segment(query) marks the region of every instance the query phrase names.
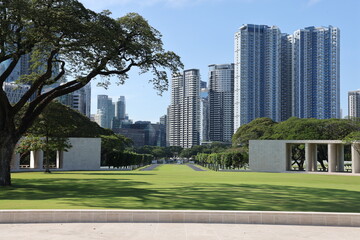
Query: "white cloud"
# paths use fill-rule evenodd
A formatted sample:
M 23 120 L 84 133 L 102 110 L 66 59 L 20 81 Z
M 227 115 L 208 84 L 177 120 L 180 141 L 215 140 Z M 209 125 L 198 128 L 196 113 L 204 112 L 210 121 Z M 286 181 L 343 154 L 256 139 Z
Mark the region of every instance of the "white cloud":
M 308 7 L 309 5 L 309 7 L 314 5 L 322 1 L 323 0 L 308 0 L 307 5 Z

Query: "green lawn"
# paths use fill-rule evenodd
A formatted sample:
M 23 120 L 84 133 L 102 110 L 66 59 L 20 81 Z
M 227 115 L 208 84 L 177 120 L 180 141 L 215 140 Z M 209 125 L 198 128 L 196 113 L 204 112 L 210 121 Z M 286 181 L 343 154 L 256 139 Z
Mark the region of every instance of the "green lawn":
M 244 210 L 295 211 L 356 212 L 360 212 L 360 176 L 340 176 L 307 174 L 220 172 L 207 171 L 197 172 L 184 165 L 164 165 L 152 171 L 112 172 L 55 172 L 51 174 L 37 173 L 12 173 L 13 187 L 9 188 L 0 188 L 0 209 L 139 209 L 177 209 Z

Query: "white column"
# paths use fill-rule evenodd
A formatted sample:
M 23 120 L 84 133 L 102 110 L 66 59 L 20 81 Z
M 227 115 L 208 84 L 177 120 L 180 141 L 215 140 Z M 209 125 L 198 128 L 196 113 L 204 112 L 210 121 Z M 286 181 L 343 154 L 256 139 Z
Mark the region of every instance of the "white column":
M 30 151 L 30 168 L 33 169 L 35 168 L 36 156 L 36 151 Z
M 14 152 L 11 160 L 11 170 L 18 170 L 20 166 L 19 167 L 20 163 L 20 153 L 18 153 Z
M 30 168 L 35 169 L 43 169 L 43 151 L 41 150 L 37 150 L 35 151 L 31 151 L 30 154 Z
M 291 144 L 288 144 L 287 142 L 286 147 L 286 151 L 285 155 L 286 159 L 286 171 L 290 171 L 291 169 Z
M 328 172 L 335 172 L 336 170 L 336 166 L 337 148 L 336 144 L 328 144 Z
M 316 172 L 317 170 L 317 166 L 318 160 L 317 162 L 318 157 L 317 150 L 317 144 L 314 144 L 313 157 L 313 162 L 312 171 Z
M 62 150 L 58 150 L 57 152 L 56 159 L 56 168 L 60 169 L 61 167 L 62 169 L 63 161 L 63 152 Z
M 352 173 L 360 173 L 360 143 L 354 143 L 351 145 L 352 161 Z
M 306 171 L 311 171 L 313 170 L 314 160 L 314 144 L 308 143 L 306 143 L 305 146 L 305 159 L 306 167 Z
M 343 172 L 344 170 L 344 145 L 342 144 L 338 144 L 337 147 L 337 171 Z

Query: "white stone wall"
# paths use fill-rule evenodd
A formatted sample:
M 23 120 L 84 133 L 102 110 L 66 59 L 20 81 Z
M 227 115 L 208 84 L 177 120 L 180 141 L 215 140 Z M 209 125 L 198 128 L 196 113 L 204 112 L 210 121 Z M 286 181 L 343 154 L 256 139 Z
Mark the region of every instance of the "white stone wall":
M 68 138 L 72 146 L 68 151 L 69 152 L 64 152 L 63 157 L 62 170 L 96 170 L 100 169 L 101 151 L 101 138 Z
M 286 145 L 285 141 L 261 140 L 251 140 L 249 147 L 249 161 L 250 169 L 253 171 L 279 172 L 286 172 Z
M 280 172 L 284 172 L 290 169 L 291 157 L 290 148 L 291 144 L 305 144 L 305 165 L 306 171 L 317 171 L 316 152 L 316 144 L 328 144 L 328 165 L 329 167 L 328 172 L 344 172 L 344 142 L 340 140 L 251 140 L 249 146 L 249 163 L 251 171 Z M 356 151 L 352 149 L 352 173 L 360 173 L 360 154 Z M 360 144 L 356 142 L 352 142 L 352 148 L 355 149 L 355 144 Z

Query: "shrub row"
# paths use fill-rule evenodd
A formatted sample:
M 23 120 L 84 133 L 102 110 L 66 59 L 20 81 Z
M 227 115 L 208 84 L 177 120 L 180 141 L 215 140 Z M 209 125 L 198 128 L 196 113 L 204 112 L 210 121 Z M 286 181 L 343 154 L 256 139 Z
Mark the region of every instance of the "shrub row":
M 146 165 L 150 164 L 153 158 L 153 156 L 149 154 L 138 154 L 133 152 L 121 151 L 114 151 L 107 153 L 107 154 L 106 158 L 103 164 L 110 167 L 118 168 L 122 168 L 126 167 L 127 168 L 134 169 Z
M 247 151 L 233 151 L 231 152 L 212 153 L 210 154 L 200 153 L 195 156 L 195 159 L 196 163 L 200 165 L 216 171 L 220 169 L 235 169 L 246 168 L 248 164 L 248 155 Z

